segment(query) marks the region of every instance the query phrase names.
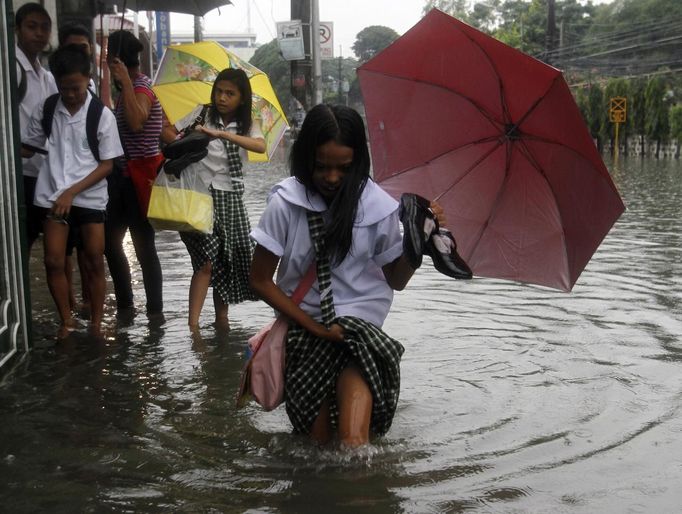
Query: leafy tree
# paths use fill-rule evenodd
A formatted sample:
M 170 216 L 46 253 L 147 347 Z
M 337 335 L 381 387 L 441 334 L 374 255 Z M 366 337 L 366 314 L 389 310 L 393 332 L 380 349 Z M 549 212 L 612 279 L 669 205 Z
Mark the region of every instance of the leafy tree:
M 523 0 L 507 0 L 499 7 L 499 20 L 497 28 L 493 34 L 499 40 L 515 48 L 525 51 L 527 46 L 524 43 L 525 30 L 529 25 L 528 11 L 530 7 L 529 3 Z
M 659 157 L 661 143 L 668 139 L 669 131 L 669 115 L 670 105 L 665 101 L 666 87 L 664 80 L 658 75 L 650 80 L 645 91 L 645 105 L 646 109 L 645 122 L 645 131 L 648 138 L 656 141 L 656 158 Z
M 325 91 L 325 96 L 324 101 L 334 103 L 338 103 L 344 101 L 339 99 L 339 95 L 338 88 L 339 82 L 346 82 L 349 86 L 356 78 L 355 70 L 358 65 L 358 61 L 352 58 L 341 58 L 341 70 L 339 73 L 339 58 L 333 59 L 326 59 L 322 61 L 322 75 L 323 79 L 326 83 L 335 85 L 334 89 Z M 344 92 L 342 96 L 346 96 Z
M 582 87 L 573 93 L 577 105 L 580 111 L 586 126 L 590 126 L 590 120 L 589 118 L 590 114 L 589 110 L 588 87 Z
M 649 74 L 666 67 L 674 67 L 682 50 L 682 42 L 679 38 L 679 28 L 682 17 L 682 2 L 678 0 L 615 0 L 610 3 L 596 6 L 594 10 L 594 22 L 588 31 L 580 52 L 591 57 L 582 61 L 582 66 L 589 66 L 604 75 L 616 76 Z
M 427 0 L 424 5 L 423 12 L 424 15 L 434 8 L 438 9 L 460 20 L 469 23 L 469 14 L 468 5 L 470 3 L 466 0 Z
M 492 34 L 499 21 L 500 15 L 501 0 L 485 0 L 487 1 L 474 3 L 471 11 L 468 16 L 468 22 L 473 26 L 487 33 Z
M 353 51 L 361 63 L 366 62 L 397 39 L 399 36 L 393 29 L 383 26 L 374 25 L 365 28 L 356 35 L 356 40 L 352 46 Z
M 646 128 L 646 113 L 645 94 L 647 82 L 643 79 L 633 79 L 630 85 L 630 95 L 628 107 L 628 123 L 632 123 L 632 132 L 640 136 L 640 143 L 642 150 L 642 157 L 646 152 L 645 138 Z
M 288 118 L 293 114 L 290 107 L 292 97 L 291 92 L 291 81 L 290 62 L 285 60 L 281 55 L 278 42 L 275 39 L 270 42 L 259 47 L 251 58 L 249 62 L 265 73 L 269 78 L 274 90 L 283 109 L 287 112 Z
M 682 105 L 678 104 L 670 108 L 670 118 L 671 136 L 677 140 L 678 146 L 677 144 L 676 158 L 679 158 L 680 154 L 680 147 L 682 144 Z
M 603 141 L 601 136 L 603 132 L 603 128 L 606 117 L 606 105 L 605 107 L 603 92 L 598 84 L 590 84 L 588 91 L 588 100 L 587 104 L 588 116 L 588 128 L 593 138 L 597 139 L 597 144 L 600 151 L 603 149 Z

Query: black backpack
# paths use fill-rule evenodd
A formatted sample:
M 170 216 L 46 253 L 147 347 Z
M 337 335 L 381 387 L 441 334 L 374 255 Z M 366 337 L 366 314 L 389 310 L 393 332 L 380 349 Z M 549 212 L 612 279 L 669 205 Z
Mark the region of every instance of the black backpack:
M 92 97 L 86 116 L 86 135 L 89 147 L 94 157 L 98 162 L 100 161 L 99 148 L 99 141 L 97 137 L 97 131 L 99 123 L 104 107 L 102 102 L 96 95 L 91 95 Z M 60 95 L 58 93 L 51 96 L 46 99 L 43 107 L 43 116 L 41 124 L 47 140 L 50 137 L 54 115 Z

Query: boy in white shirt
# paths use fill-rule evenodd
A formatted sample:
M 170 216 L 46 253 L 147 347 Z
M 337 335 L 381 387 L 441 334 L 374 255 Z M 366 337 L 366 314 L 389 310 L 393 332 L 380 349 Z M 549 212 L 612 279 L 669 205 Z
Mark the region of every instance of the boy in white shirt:
M 55 77 L 60 96 L 55 107 L 49 137 L 43 127 L 43 107 L 39 108 L 31 120 L 23 143 L 34 148 L 46 147 L 48 154 L 40 170 L 37 182 L 34 203 L 48 212 L 43 226 L 46 270 L 48 285 L 61 317 L 61 325 L 57 336 L 63 338 L 76 327 L 69 304 L 68 283 L 64 269 L 65 251 L 70 225 L 79 226 L 84 248 L 89 298 L 91 303 L 91 334 L 100 335 L 106 284 L 103 263 L 105 211 L 108 199 L 106 177 L 112 170 L 114 158 L 123 153 L 113 113 L 105 107 L 101 112 L 96 131 L 98 148 L 90 148 L 86 120 L 90 103 L 100 101 L 88 92 L 90 76 L 90 60 L 81 47 L 70 45 L 58 49 L 50 58 L 50 67 Z M 22 155 L 29 156 L 30 152 L 22 149 Z M 99 152 L 99 160 L 95 158 L 94 152 Z
M 52 24 L 50 16 L 42 5 L 34 2 L 23 4 L 17 11 L 15 15 L 17 83 L 19 102 L 20 137 L 24 140 L 31 116 L 43 103 L 48 96 L 58 92 L 52 74 L 42 67 L 38 58 L 49 42 Z M 29 158 L 22 159 L 22 171 L 27 218 L 26 222 L 28 251 L 42 230 L 42 212 L 33 203 L 36 181 L 44 156 L 37 154 Z

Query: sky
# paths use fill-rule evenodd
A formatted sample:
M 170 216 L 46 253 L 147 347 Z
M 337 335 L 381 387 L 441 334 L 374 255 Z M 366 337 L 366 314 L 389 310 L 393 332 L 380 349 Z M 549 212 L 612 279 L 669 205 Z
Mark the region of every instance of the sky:
M 337 58 L 340 45 L 343 57 L 353 56 L 352 47 L 358 33 L 363 29 L 372 25 L 383 25 L 393 29 L 401 35 L 420 20 L 424 0 L 319 0 L 320 12 L 320 21 L 334 21 L 334 54 Z M 290 20 L 290 0 L 251 0 L 251 23 L 253 30 L 257 35 L 257 43 L 264 44 L 275 38 L 275 22 Z M 203 19 L 204 32 L 218 32 L 233 33 L 246 32 L 248 27 L 247 0 L 232 0 L 233 5 L 227 5 L 209 12 Z M 171 31 L 193 32 L 193 17 L 187 15 L 171 14 Z M 146 25 L 146 16 L 140 16 L 140 22 Z

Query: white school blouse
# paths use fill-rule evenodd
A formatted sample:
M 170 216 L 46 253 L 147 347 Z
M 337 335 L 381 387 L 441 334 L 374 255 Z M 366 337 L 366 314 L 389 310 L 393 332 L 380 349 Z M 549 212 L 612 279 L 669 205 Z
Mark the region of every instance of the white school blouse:
M 40 207 L 50 208 L 62 192 L 94 171 L 98 164 L 89 147 L 86 132 L 86 115 L 92 97 L 89 93 L 86 101 L 73 116 L 68 111 L 60 98 L 57 103 L 50 137 L 46 145 L 45 136 L 41 123 L 43 109 L 41 105 L 31 119 L 24 142 L 37 147 L 45 147 L 48 154 L 41 167 L 36 186 L 34 204 Z M 112 111 L 105 107 L 102 112 L 97 131 L 100 159 L 105 160 L 112 159 L 123 154 L 115 117 Z M 78 194 L 73 201 L 74 206 L 105 211 L 108 199 L 106 178 Z
M 383 325 L 393 300 L 393 291 L 386 281 L 381 267 L 393 261 L 402 255 L 402 239 L 399 228 L 398 203 L 370 179 L 367 183 L 360 200 L 353 236 L 351 251 L 343 261 L 331 270 L 331 279 L 336 316 L 356 316 L 379 327 Z M 251 237 L 260 245 L 281 258 L 278 268 L 276 282 L 286 294 L 291 295 L 306 272 L 314 257 L 314 250 L 310 241 L 306 210 L 326 213 L 327 205 L 319 194 L 308 191 L 296 178 L 290 177 L 277 184 L 271 191 L 266 208 L 257 227 L 251 233 Z M 316 281 L 299 306 L 316 320 L 321 319 L 319 286 Z
M 187 173 L 198 173 L 202 180 L 207 186 L 211 186 L 215 189 L 225 191 L 233 191 L 232 182 L 227 163 L 227 151 L 222 139 L 212 139 L 207 146 L 208 154 L 205 158 L 198 162 L 190 164 L 187 168 Z M 201 112 L 203 105 L 199 105 L 191 112 L 175 123 L 176 130 L 180 131 L 194 122 Z M 210 121 L 210 117 L 207 113 L 207 118 L 204 122 L 204 126 L 211 129 L 237 133 L 238 126 L 236 122 L 231 122 L 226 126 L 221 123 L 215 124 Z M 264 138 L 258 121 L 253 119 L 248 136 L 254 138 Z M 239 154 L 243 163 L 247 156 L 247 150 L 240 147 Z
M 46 98 L 58 92 L 55 81 L 52 74 L 37 63 L 37 72 L 24 53 L 17 45 L 15 49 L 17 62 L 17 82 L 21 80 L 20 67 L 24 70 L 26 78 L 26 89 L 24 97 L 19 105 L 20 136 L 22 141 L 26 141 L 26 136 L 31 117 L 44 102 Z M 35 153 L 31 158 L 22 158 L 22 171 L 24 176 L 37 177 L 41 166 L 45 159 L 43 155 Z

